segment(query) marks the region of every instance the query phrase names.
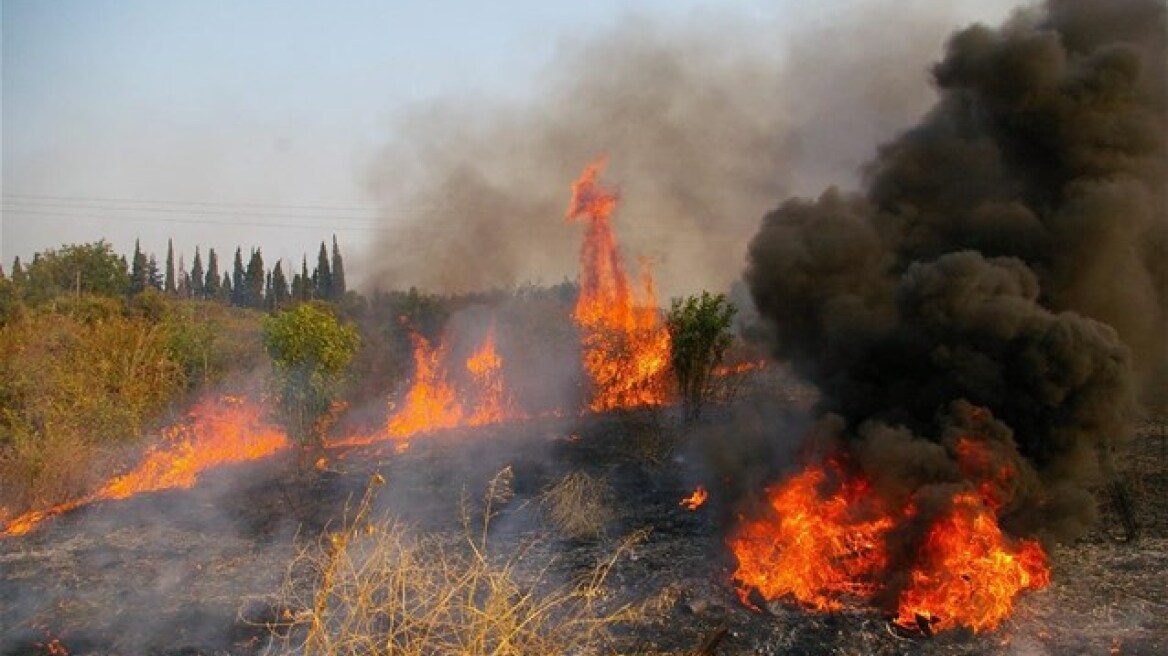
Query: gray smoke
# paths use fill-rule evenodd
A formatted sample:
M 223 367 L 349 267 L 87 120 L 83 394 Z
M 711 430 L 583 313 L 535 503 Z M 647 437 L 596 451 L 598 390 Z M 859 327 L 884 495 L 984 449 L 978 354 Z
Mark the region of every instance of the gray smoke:
M 370 185 L 383 206 L 388 233 L 366 255 L 374 287 L 403 289 L 413 285 L 433 291 L 458 291 L 510 286 L 529 281 L 556 282 L 576 275 L 580 229 L 562 224 L 571 182 L 597 155 L 608 155 L 607 181 L 621 186 L 623 201 L 615 225 L 628 259 L 643 255 L 654 262 L 665 294 L 707 288 L 724 289 L 740 272 L 743 252 L 757 221 L 776 198 L 838 178 L 853 180 L 877 140 L 908 125 L 928 104 L 925 66 L 936 57 L 958 13 L 953 2 L 870 2 L 831 22 L 812 26 L 788 40 L 772 21 L 705 15 L 677 24 L 632 15 L 611 29 L 566 42 L 527 98 L 507 102 L 476 97 L 440 99 L 404 117 L 371 174 Z
M 1087 492 L 1097 451 L 1126 435 L 1138 393 L 1150 401 L 1164 378 L 1168 299 L 1168 225 L 1164 180 L 1168 173 L 1165 6 L 1157 0 L 1050 0 L 1039 10 L 1020 12 L 998 29 L 976 26 L 955 33 L 933 75 L 940 98 L 920 123 L 881 149 L 868 167 L 862 194 L 829 190 L 816 200 L 790 200 L 766 216 L 750 245 L 746 278 L 760 313 L 775 325 L 778 353 L 822 389 L 824 410 L 844 419 L 830 432 L 885 494 L 928 496 L 931 490 L 965 484 L 985 473 L 961 472 L 954 454 L 960 436 L 973 437 L 1019 473 L 1001 492 L 1003 525 L 1019 534 L 1066 538 L 1080 533 L 1093 517 L 1094 507 Z

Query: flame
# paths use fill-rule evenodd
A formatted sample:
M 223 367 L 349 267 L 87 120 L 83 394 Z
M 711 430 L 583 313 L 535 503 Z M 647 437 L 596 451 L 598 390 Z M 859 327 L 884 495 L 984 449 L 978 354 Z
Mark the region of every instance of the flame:
M 572 194 L 566 218 L 586 222 L 586 230 L 580 257 L 580 291 L 573 317 L 582 332 L 584 368 L 593 383 L 593 396 L 589 404 L 592 411 L 662 404 L 668 401 L 665 377 L 669 363 L 670 339 L 657 307 L 656 291 L 650 267 L 643 263 L 640 299 L 635 298 L 625 271 L 611 221 L 619 200 L 617 192 L 599 185 L 598 178 L 605 165 L 603 158 L 587 166 L 582 174 L 572 185 Z
M 719 365 L 713 369 L 711 373 L 715 377 L 724 377 L 738 375 L 765 368 L 766 364 L 766 360 L 759 360 L 755 361 L 749 361 L 732 364 Z
M 873 604 L 878 599 L 896 599 L 895 623 L 903 627 L 939 631 L 964 626 L 976 632 L 994 629 L 1012 611 L 1014 598 L 1023 590 L 1042 588 L 1050 582 L 1046 554 L 1036 541 L 1010 538 L 998 526 L 996 512 L 1002 501 L 1001 484 L 1015 478 L 1007 469 L 989 468 L 994 479 L 953 495 L 948 508 L 932 521 L 909 551 L 912 559 L 907 582 L 890 594 L 889 545 L 891 536 L 912 535 L 911 525 L 921 520 L 914 502 L 900 509 L 889 509 L 860 475 L 847 471 L 835 460 L 810 466 L 783 483 L 766 489 L 766 512 L 759 518 L 743 518 L 727 542 L 739 565 L 733 575 L 745 604 L 752 588 L 769 601 L 789 596 L 805 607 L 820 611 L 837 611 L 849 606 Z M 962 470 L 980 470 L 990 462 L 987 448 L 972 441 L 955 447 Z
M 690 511 L 695 511 L 705 503 L 708 498 L 708 492 L 704 486 L 698 485 L 695 489 L 692 494 L 680 501 L 679 505 Z
M 423 336 L 412 334 L 416 370 L 415 381 L 407 394 L 404 407 L 389 419 L 387 430 L 390 437 L 399 440 L 413 435 L 462 426 L 479 426 L 522 418 L 515 409 L 513 398 L 507 388 L 502 374 L 503 360 L 495 349 L 495 331 L 492 326 L 479 348 L 464 363 L 470 375 L 471 389 L 462 398 L 448 379 L 446 362 L 449 358 L 449 347 L 445 343 L 433 348 Z M 467 411 L 461 398 L 473 399 L 475 403 Z M 355 443 L 347 440 L 344 444 Z
M 472 426 L 478 426 L 496 423 L 517 417 L 514 400 L 506 388 L 502 374 L 503 359 L 497 354 L 495 347 L 495 330 L 492 326 L 480 348 L 467 360 L 466 367 L 472 376 L 479 395 L 478 403 L 467 423 Z
M 921 618 L 929 624 L 931 630 L 943 630 L 965 626 L 977 632 L 993 629 L 1012 612 L 1014 598 L 1021 590 L 1045 587 L 1049 582 L 1046 554 L 1037 542 L 1030 540 L 1013 540 L 1003 535 L 992 510 L 976 492 L 968 491 L 955 495 L 950 510 L 930 527 L 923 546 L 917 553 L 917 566 L 912 569 L 910 586 L 901 593 L 896 623 L 911 628 Z
M 389 420 L 387 429 L 390 437 L 401 438 L 415 434 L 459 426 L 463 420 L 463 411 L 453 388 L 447 381 L 445 362 L 448 352 L 448 346 L 441 344 L 433 348 L 426 339 L 417 333 L 411 333 L 410 337 L 414 347 L 415 380 L 405 399 L 405 406 Z
M 97 492 L 84 498 L 67 502 L 43 511 L 31 511 L 10 521 L 0 535 L 13 536 L 25 534 L 45 518 L 63 513 L 95 501 L 123 499 L 137 494 L 167 489 L 193 487 L 201 473 L 221 465 L 262 458 L 288 448 L 289 442 L 285 434 L 265 420 L 263 408 L 240 397 L 223 397 L 205 400 L 195 405 L 179 423 L 164 430 L 162 442 L 146 453 L 139 465 L 129 472 L 111 479 Z

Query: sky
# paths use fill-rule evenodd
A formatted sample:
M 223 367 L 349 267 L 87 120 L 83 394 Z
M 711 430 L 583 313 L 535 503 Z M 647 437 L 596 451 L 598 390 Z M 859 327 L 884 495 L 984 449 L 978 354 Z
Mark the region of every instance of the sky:
M 714 21 L 725 15 L 775 27 L 762 37 L 778 43 L 805 27 L 865 4 L 865 0 L 711 2 L 707 0 L 603 0 L 581 4 L 532 0 L 481 2 L 444 0 L 435 2 L 287 0 L 3 0 L 0 5 L 3 205 L 0 215 L 0 260 L 8 270 L 15 255 L 27 259 L 38 250 L 104 238 L 119 252 L 131 252 L 136 239 L 162 259 L 168 237 L 189 266 L 195 245 L 215 248 L 226 261 L 235 247 L 262 247 L 266 263 L 313 258 L 319 243 L 336 235 L 348 257 L 377 258 L 367 250 L 408 206 L 388 215 L 369 187 L 380 153 L 411 124 L 401 119 L 436 99 L 472 107 L 479 101 L 526 97 L 540 93 L 539 79 L 563 49 L 635 17 L 655 22 Z M 905 0 L 889 7 L 950 6 L 953 24 L 1000 19 L 1011 2 Z

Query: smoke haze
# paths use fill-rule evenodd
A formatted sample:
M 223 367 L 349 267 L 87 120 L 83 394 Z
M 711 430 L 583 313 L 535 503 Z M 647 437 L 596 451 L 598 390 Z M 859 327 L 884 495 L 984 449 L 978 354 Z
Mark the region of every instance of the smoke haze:
M 801 23 L 793 27 L 768 20 L 702 15 L 682 25 L 633 16 L 604 33 L 568 40 L 528 97 L 504 102 L 475 97 L 441 99 L 406 116 L 371 174 L 370 184 L 395 232 L 376 242 L 366 255 L 374 286 L 452 291 L 514 285 L 531 280 L 551 282 L 575 276 L 579 229 L 561 224 L 570 183 L 596 155 L 608 154 L 607 180 L 622 187 L 622 205 L 615 222 L 627 258 L 643 256 L 654 262 L 665 295 L 703 288 L 725 288 L 741 271 L 742 253 L 758 219 L 778 198 L 837 180 L 852 181 L 877 142 L 905 126 L 925 108 L 930 97 L 925 66 L 939 54 L 945 34 L 962 21 L 964 3 L 877 3 L 852 4 L 820 19 L 784 17 Z

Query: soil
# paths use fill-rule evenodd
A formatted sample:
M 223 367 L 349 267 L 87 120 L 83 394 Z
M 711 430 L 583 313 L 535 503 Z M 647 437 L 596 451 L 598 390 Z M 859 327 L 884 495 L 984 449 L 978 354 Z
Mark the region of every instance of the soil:
M 0 539 L 0 654 L 147 655 L 253 655 L 271 652 L 271 635 L 265 625 L 278 611 L 272 596 L 280 587 L 294 553 L 346 518 L 376 472 L 386 477 L 377 507 L 424 531 L 456 530 L 460 516 L 500 469 L 511 467 L 514 493 L 493 523 L 493 543 L 505 547 L 549 526 L 538 498 L 567 472 L 585 470 L 610 484 L 613 515 L 603 535 L 594 539 L 556 538 L 539 547 L 565 577 L 609 558 L 621 538 L 639 532 L 643 537 L 610 571 L 611 603 L 642 602 L 653 612 L 617 635 L 621 653 L 692 654 L 705 645 L 707 654 L 1168 654 L 1168 420 L 1142 422 L 1115 462 L 1134 499 L 1142 534 L 1135 542 L 1123 542 L 1117 514 L 1104 503 L 1097 526 L 1088 536 L 1053 551 L 1053 582 L 1048 588 L 1021 596 L 1015 614 L 994 632 L 976 635 L 961 629 L 929 637 L 897 629 L 874 610 L 818 615 L 781 603 L 766 604 L 761 613 L 741 605 L 729 580 L 733 564 L 721 543 L 733 482 L 713 480 L 707 455 L 744 426 L 734 408 L 714 407 L 699 427 L 682 427 L 673 410 L 522 422 L 418 438 L 400 455 L 387 445 L 333 451 L 326 470 L 302 470 L 283 457 L 215 470 L 194 488 L 142 495 L 123 501 L 97 503 L 48 520 L 26 536 Z M 711 488 L 711 500 L 692 513 L 678 504 L 699 482 Z M 792 409 L 806 404 L 798 391 L 774 396 Z

